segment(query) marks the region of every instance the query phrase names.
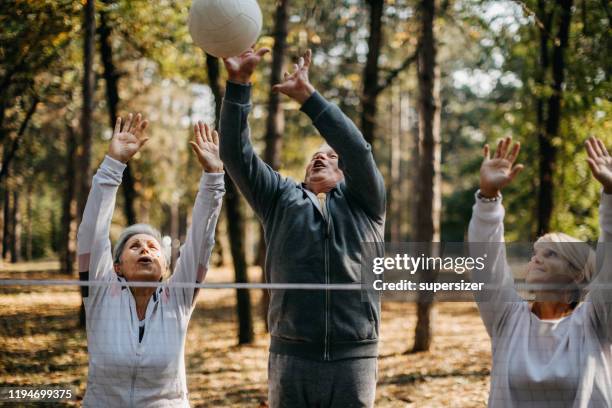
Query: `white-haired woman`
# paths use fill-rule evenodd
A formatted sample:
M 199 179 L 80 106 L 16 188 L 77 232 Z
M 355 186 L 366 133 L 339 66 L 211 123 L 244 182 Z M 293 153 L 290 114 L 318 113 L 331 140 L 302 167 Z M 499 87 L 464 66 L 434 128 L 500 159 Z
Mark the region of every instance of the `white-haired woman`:
M 139 114 L 134 117 L 130 114 L 124 124 L 119 117 L 106 157 L 94 177 L 78 234 L 79 271 L 81 279 L 96 284 L 82 289 L 86 314 L 89 360 L 88 384 L 83 406 L 91 407 L 188 407 L 184 357 L 185 337 L 189 319 L 194 308 L 197 290 L 187 284 L 201 283 L 205 275 L 214 241 L 214 233 L 224 193 L 223 166 L 218 153 L 218 135 L 200 122 L 195 128 L 195 141 L 190 142 L 203 170 L 192 214 L 192 222 L 173 273 L 164 287 L 141 287 L 125 286 L 126 282 L 160 282 L 168 265 L 157 230 L 145 224 L 130 226 L 121 235 L 112 254 L 109 233 L 116 195 L 126 164 L 140 149 L 148 139 L 145 134 L 147 123 Z
M 587 142 L 588 162 L 594 176 L 603 186 L 600 213 L 601 234 L 597 262 L 595 254 L 585 243 L 561 233 L 546 234 L 536 242 L 532 259 L 527 266 L 526 283 L 538 286 L 534 293 L 534 301 L 530 303 L 524 301 L 515 290 L 512 274 L 506 260 L 501 190 L 522 170 L 522 165 L 514 165 L 521 146 L 507 138 L 500 142 L 492 159 L 487 145 L 484 149 L 484 160 L 481 167 L 480 187 L 469 228 L 470 247 L 473 255 L 487 255 L 486 268 L 472 273 L 472 279 L 486 284 L 487 289 L 476 295 L 480 314 L 491 338 L 493 359 L 489 403 L 491 407 L 612 407 L 612 292 L 606 285 L 612 281 L 611 257 L 603 246 L 612 241 L 612 159 L 601 141 L 592 137 Z M 583 285 L 589 285 L 587 295 L 581 299 Z

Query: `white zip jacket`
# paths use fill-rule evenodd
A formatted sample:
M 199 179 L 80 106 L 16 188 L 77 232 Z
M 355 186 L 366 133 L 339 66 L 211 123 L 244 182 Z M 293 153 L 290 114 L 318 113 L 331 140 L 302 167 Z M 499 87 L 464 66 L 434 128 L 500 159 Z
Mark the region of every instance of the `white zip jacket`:
M 472 274 L 473 281 L 485 283 L 490 288 L 475 295 L 481 316 L 492 341 L 492 365 L 489 407 L 552 408 L 595 408 L 612 407 L 612 288 L 607 287 L 612 281 L 612 195 L 603 194 L 600 209 L 600 225 L 602 231 L 598 248 L 598 257 L 607 257 L 599 264 L 603 266 L 592 283 L 584 302 L 580 303 L 570 315 L 557 320 L 541 320 L 531 312 L 529 303 L 523 300 L 515 290 L 512 274 L 506 260 L 503 219 L 505 213 L 501 202 L 484 202 L 478 199 L 474 206 L 468 234 L 470 243 L 487 243 L 487 268 L 479 272 L 475 270 Z M 479 246 L 471 244 L 471 251 Z
M 185 335 L 197 294 L 194 288 L 171 287 L 172 283 L 194 283 L 203 281 L 214 244 L 214 233 L 224 193 L 223 173 L 202 175 L 185 244 L 181 248 L 174 272 L 168 281 L 168 287 L 159 287 L 150 300 L 146 311 L 144 336 L 139 343 L 139 325 L 134 298 L 129 288 L 121 284 L 126 281 L 114 272 L 109 232 L 117 191 L 126 165 L 107 156 L 95 174 L 78 234 L 79 269 L 81 280 L 106 282 L 100 286 L 84 287 L 84 302 L 86 313 L 89 365 L 87 389 L 83 405 L 89 407 L 189 407 L 184 360 Z

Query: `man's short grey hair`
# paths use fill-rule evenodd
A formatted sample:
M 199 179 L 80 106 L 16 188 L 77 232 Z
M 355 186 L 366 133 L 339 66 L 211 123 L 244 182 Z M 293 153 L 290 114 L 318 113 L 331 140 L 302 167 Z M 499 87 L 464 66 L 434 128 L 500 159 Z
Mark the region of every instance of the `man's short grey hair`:
M 115 245 L 113 253 L 113 262 L 118 265 L 120 262 L 121 255 L 126 244 L 131 237 L 138 234 L 145 234 L 151 236 L 157 240 L 164 255 L 166 261 L 166 265 L 170 265 L 170 259 L 168 259 L 168 255 L 163 247 L 161 233 L 155 228 L 148 224 L 141 223 L 132 225 L 123 230 Z

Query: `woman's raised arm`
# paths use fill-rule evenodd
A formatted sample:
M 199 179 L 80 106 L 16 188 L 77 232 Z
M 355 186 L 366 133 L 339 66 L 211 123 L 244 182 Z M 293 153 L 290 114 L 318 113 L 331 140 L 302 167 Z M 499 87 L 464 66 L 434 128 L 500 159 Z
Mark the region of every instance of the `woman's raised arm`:
M 603 189 L 599 212 L 599 217 L 601 232 L 597 250 L 597 274 L 591 283 L 589 293 L 586 300 L 591 302 L 595 315 L 597 328 L 603 339 L 612 342 L 612 286 L 612 238 L 612 158 L 601 140 L 591 136 L 586 143 L 586 148 L 588 156 L 587 160 L 593 176 L 599 181 Z
M 122 179 L 122 175 L 128 161 L 144 144 L 148 139 L 144 133 L 148 123 L 139 113 L 135 118 L 130 114 L 125 122 L 118 117 L 107 155 L 94 176 L 82 218 L 77 237 L 79 272 L 80 280 L 109 280 L 112 275 L 113 267 L 109 231 L 115 204 L 116 193 Z M 83 287 L 82 292 L 85 298 L 89 296 L 88 287 Z
M 194 141 L 190 142 L 193 150 L 203 170 L 192 214 L 192 223 L 188 230 L 186 240 L 180 251 L 175 270 L 170 280 L 171 282 L 192 283 L 202 283 L 207 271 L 212 250 L 215 242 L 214 238 L 216 225 L 221 208 L 222 200 L 225 191 L 223 165 L 219 157 L 219 137 L 217 132 L 212 130 L 200 121 L 194 128 Z M 194 304 L 198 291 L 191 288 L 177 288 L 178 301 L 185 313 L 189 312 Z
M 521 297 L 516 293 L 512 273 L 507 262 L 504 235 L 504 226 L 503 222 L 505 213 L 502 203 L 501 190 L 513 180 L 523 168 L 521 164 L 514 165 L 521 147 L 518 142 L 512 145 L 512 138 L 507 138 L 500 141 L 494 154 L 491 159 L 489 145 L 484 146 L 484 157 L 480 172 L 480 188 L 476 195 L 476 202 L 473 208 L 473 214 L 469 225 L 468 236 L 470 256 L 484 258 L 485 267 L 481 270 L 476 269 L 471 273 L 472 281 L 485 284 L 484 290 L 476 292 L 475 296 L 481 316 L 490 336 L 495 336 L 503 325 L 506 312 L 513 302 L 521 302 Z

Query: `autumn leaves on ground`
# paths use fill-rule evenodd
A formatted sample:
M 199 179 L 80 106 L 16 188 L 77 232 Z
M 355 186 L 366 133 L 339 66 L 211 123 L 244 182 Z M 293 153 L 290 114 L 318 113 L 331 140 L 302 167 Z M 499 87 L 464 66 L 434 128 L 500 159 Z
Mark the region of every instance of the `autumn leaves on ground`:
M 486 405 L 490 365 L 490 343 L 473 303 L 442 303 L 437 306 L 434 323 L 434 341 L 430 353 L 405 354 L 411 344 L 415 322 L 414 304 L 383 302 L 383 313 L 376 407 L 482 407 Z M 52 287 L 30 286 L 14 287 L 0 286 L 0 383 L 4 386 L 48 386 L 71 385 L 77 392 L 77 399 L 69 405 L 79 405 L 85 391 L 87 372 L 87 349 L 85 332 L 78 328 L 79 293 L 76 287 L 58 286 Z M 235 292 L 226 289 L 201 291 L 198 304 L 189 326 L 186 348 L 186 363 L 190 400 L 192 407 L 259 407 L 266 399 L 267 390 L 266 379 L 268 338 L 260 317 L 256 317 L 256 343 L 248 346 L 236 346 Z M 48 262 L 16 265 L 2 265 L 0 279 L 58 279 L 57 264 Z M 209 282 L 231 281 L 230 270 L 211 270 L 207 278 Z M 252 291 L 254 305 L 259 303 L 260 291 Z

